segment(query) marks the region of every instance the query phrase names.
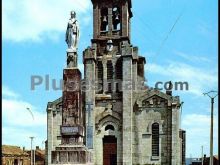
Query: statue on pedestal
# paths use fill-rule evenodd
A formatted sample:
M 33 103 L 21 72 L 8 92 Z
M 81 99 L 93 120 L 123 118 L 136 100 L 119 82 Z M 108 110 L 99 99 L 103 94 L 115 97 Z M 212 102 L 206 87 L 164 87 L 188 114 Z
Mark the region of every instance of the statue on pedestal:
M 75 11 L 71 11 L 70 16 L 71 14 L 71 17 L 68 22 L 66 33 L 66 40 L 65 40 L 68 46 L 67 53 L 67 64 L 69 68 L 73 67 L 77 67 L 77 53 L 79 37 L 80 36 L 78 20 L 77 22 L 76 17 L 76 13 Z
M 79 25 L 77 20 L 76 19 L 76 15 L 75 11 L 71 11 L 71 18 L 70 18 L 67 26 L 66 35 L 66 42 L 68 46 L 68 50 L 69 49 L 73 51 L 77 51 L 78 46 L 79 34 L 80 36 L 79 29 Z

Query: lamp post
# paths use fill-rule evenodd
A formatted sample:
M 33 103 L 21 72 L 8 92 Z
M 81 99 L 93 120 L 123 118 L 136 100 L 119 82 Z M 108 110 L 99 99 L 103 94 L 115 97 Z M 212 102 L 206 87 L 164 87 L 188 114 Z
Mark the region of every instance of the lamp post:
M 203 93 L 206 97 L 206 94 L 211 100 L 211 119 L 210 134 L 210 163 L 208 164 L 213 165 L 213 115 L 214 105 L 214 101 L 215 97 L 219 94 L 218 93 L 217 91 L 209 91 L 211 92 Z M 212 92 L 214 95 L 211 96 Z
M 33 158 L 32 153 L 32 144 L 34 137 L 30 137 L 31 141 L 31 165 L 33 165 L 33 163 L 32 156 Z
M 34 157 L 33 155 L 34 165 L 35 165 L 35 147 L 34 149 Z
M 202 152 L 202 154 L 201 157 L 202 155 L 201 160 L 202 165 L 203 165 L 203 146 L 201 146 Z
M 190 165 L 192 165 L 192 154 L 190 154 Z
M 25 108 L 29 111 L 31 115 L 33 120 L 34 120 L 34 116 L 32 112 L 29 107 Z
M 31 165 L 33 165 L 33 158 L 32 149 L 32 145 L 34 137 L 30 137 L 31 141 Z M 29 111 L 34 121 L 34 116 L 32 112 L 29 107 L 25 108 Z M 35 150 L 34 152 L 34 165 L 35 165 Z

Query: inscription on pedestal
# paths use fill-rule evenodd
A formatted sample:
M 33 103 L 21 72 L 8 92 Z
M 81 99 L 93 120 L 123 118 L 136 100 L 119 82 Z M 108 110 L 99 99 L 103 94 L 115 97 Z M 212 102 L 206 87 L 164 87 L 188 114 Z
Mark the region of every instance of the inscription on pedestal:
M 78 127 L 74 127 L 62 126 L 61 129 L 61 133 L 64 135 L 74 135 L 79 134 L 79 128 Z

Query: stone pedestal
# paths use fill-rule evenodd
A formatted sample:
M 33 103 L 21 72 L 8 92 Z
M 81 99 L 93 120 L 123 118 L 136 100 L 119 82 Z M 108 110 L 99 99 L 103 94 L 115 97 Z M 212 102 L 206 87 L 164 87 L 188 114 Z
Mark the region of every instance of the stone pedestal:
M 56 147 L 56 150 L 52 152 L 52 164 L 70 164 L 78 165 L 76 164 L 85 165 L 92 165 L 91 160 L 92 156 L 91 154 L 84 145 L 63 145 Z
M 72 68 L 77 67 L 77 52 L 75 50 L 69 49 L 67 51 L 67 66 L 68 68 Z
M 61 145 L 57 146 L 53 152 L 52 150 L 52 164 L 87 164 L 91 164 L 91 153 L 87 149 L 84 144 L 83 140 L 85 135 L 84 134 L 85 131 L 84 126 L 84 120 L 82 108 L 81 82 L 81 73 L 79 69 L 75 66 L 73 67 L 64 69 L 63 76 L 63 80 L 64 84 L 62 102 L 62 125 L 60 126 L 61 140 Z

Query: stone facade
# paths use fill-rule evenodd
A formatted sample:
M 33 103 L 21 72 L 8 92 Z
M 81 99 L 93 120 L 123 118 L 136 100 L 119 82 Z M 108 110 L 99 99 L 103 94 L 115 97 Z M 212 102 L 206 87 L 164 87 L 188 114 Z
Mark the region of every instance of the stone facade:
M 52 151 L 54 151 L 57 145 L 58 147 L 61 143 L 61 138 L 60 127 L 62 124 L 62 97 L 52 102 L 49 102 L 47 106 L 47 133 L 46 150 L 46 164 L 50 165 L 52 162 Z
M 133 46 L 130 42 L 130 21 L 133 15 L 131 9 L 132 5 L 130 0 L 92 0 L 93 6 L 94 28 L 92 43 L 83 53 L 83 61 L 85 69 L 84 78 L 81 84 L 83 90 L 81 100 L 82 106 L 83 122 L 85 129 L 84 131 L 83 142 L 91 155 L 91 163 L 95 165 L 149 165 L 153 164 L 170 165 L 181 165 L 183 159 L 182 155 L 183 139 L 180 135 L 179 121 L 180 109 L 180 100 L 178 96 L 172 96 L 172 92 L 168 91 L 166 93 L 156 90 L 150 90 L 144 84 L 145 79 L 144 75 L 144 66 L 146 62 L 145 58 L 139 55 L 138 48 Z M 62 98 L 49 103 L 47 109 L 48 117 L 47 164 L 50 165 L 52 159 L 51 154 L 61 143 L 61 139 L 60 127 L 62 124 L 62 106 L 65 105 Z

